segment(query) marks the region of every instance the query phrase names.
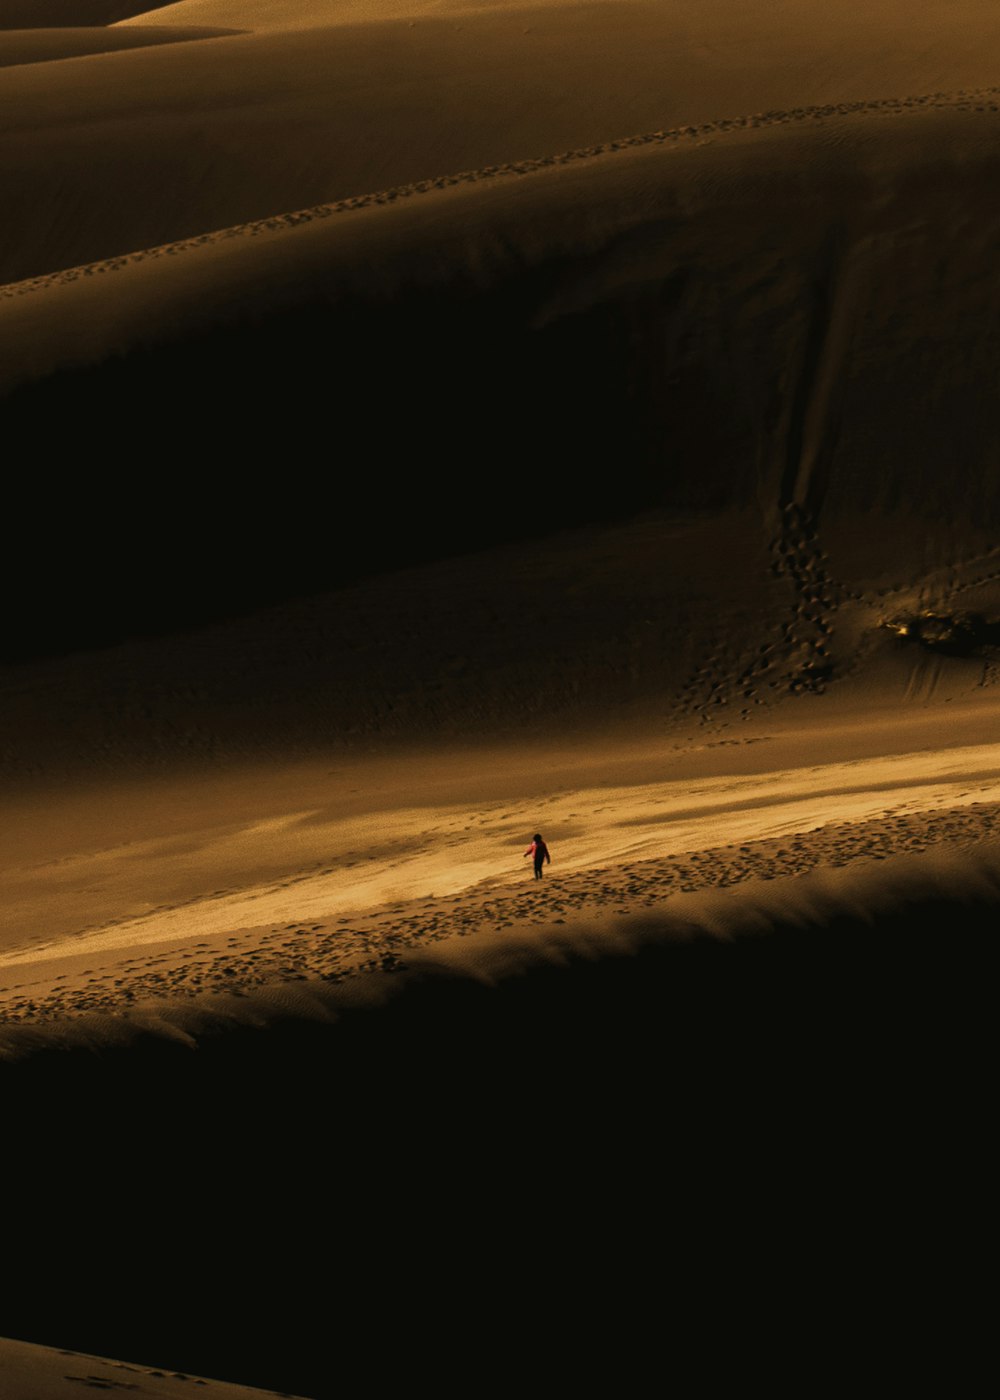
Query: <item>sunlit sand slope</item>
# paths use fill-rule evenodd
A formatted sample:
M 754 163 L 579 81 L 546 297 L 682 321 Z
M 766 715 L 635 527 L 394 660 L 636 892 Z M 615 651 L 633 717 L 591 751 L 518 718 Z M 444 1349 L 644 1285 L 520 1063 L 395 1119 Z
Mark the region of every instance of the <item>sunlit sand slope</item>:
M 497 11 L 291 31 L 276 30 L 188 45 L 91 56 L 86 63 L 14 71 L 5 80 L 0 166 L 10 238 L 4 242 L 0 279 L 5 281 L 316 203 L 494 163 L 543 156 L 641 132 L 776 109 L 976 88 L 999 82 L 1000 15 L 992 5 L 974 6 L 965 25 L 938 7 L 927 24 L 896 8 L 885 26 L 865 17 L 861 5 L 832 8 L 828 17 L 758 23 L 758 14 L 728 7 L 726 25 L 649 0 L 620 0 L 616 3 L 542 9 L 528 22 L 524 11 Z M 169 22 L 233 24 L 194 16 Z
M 150 26 L 125 29 L 112 29 L 104 27 L 0 30 L 0 67 L 6 68 L 29 64 L 48 63 L 61 59 L 78 58 L 86 55 L 201 39 L 227 33 L 225 30 L 174 26 Z
M 538 8 L 538 0 L 499 0 L 494 5 L 482 0 L 473 0 L 470 6 L 461 0 L 177 0 L 145 15 L 145 4 L 131 18 L 120 21 L 121 28 L 144 23 L 152 19 L 166 23 L 231 24 L 253 31 L 328 27 L 335 24 L 382 21 L 444 11 L 481 12 L 486 9 Z M 579 0 L 566 0 L 568 4 Z
M 838 761 L 778 771 L 764 767 L 768 752 L 788 750 L 776 734 L 751 757 L 722 744 L 714 755 L 644 737 L 646 765 L 593 743 L 589 768 L 548 765 L 537 755 L 534 776 L 521 777 L 517 752 L 467 757 L 464 773 L 445 754 L 423 765 L 426 787 L 421 799 L 408 764 L 412 807 L 392 807 L 388 789 L 359 791 L 337 770 L 275 770 L 205 783 L 189 782 L 184 793 L 105 787 L 103 803 L 50 799 L 44 814 L 20 808 L 28 850 L 5 852 L 0 877 L 5 929 L 0 950 L 0 1056 L 15 1056 L 54 1041 L 81 1044 L 121 1041 L 153 1030 L 192 1044 L 222 1025 L 308 1009 L 343 983 L 351 996 L 362 974 L 410 967 L 449 948 L 469 967 L 496 934 L 519 950 L 628 943 L 650 919 L 672 929 L 762 931 L 800 905 L 817 924 L 848 908 L 871 913 L 903 896 L 954 898 L 963 886 L 994 900 L 998 881 L 980 862 L 996 855 L 1000 814 L 1000 760 L 995 745 L 858 757 L 833 727 L 823 737 Z M 541 824 L 557 855 L 545 878 L 536 882 L 523 857 L 525 833 Z M 276 788 L 296 781 L 299 808 L 276 808 Z M 450 769 L 450 790 L 434 802 L 435 767 Z

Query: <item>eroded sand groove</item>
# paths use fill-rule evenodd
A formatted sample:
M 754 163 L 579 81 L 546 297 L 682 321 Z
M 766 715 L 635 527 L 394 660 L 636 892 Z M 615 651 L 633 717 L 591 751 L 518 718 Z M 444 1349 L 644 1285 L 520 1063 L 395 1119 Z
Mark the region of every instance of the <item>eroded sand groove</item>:
M 1000 87 L 797 107 L 640 134 L 547 156 L 449 174 L 203 233 L 192 237 L 0 286 L 0 297 L 21 296 L 88 277 L 106 274 L 151 259 L 175 256 L 189 250 L 232 239 L 248 238 L 326 219 L 340 213 L 387 204 L 450 187 L 536 173 L 549 168 L 591 160 L 652 145 L 677 146 L 697 144 L 727 133 L 794 123 L 815 123 L 848 116 L 893 116 L 925 110 L 1000 111 Z

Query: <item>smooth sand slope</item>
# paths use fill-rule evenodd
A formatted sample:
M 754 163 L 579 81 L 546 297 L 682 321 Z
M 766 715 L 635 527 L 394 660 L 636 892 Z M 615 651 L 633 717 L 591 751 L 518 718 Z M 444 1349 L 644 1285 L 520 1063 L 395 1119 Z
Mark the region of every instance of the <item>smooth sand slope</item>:
M 192 1394 L 200 1375 L 322 1399 L 361 1393 L 637 1392 L 650 1384 L 733 1389 L 789 1375 L 796 1393 L 917 1367 L 952 1394 L 978 1375 L 982 1267 L 972 1265 L 990 1211 L 993 959 L 998 898 L 1000 587 L 998 476 L 1000 19 L 993 4 L 618 3 L 455 7 L 185 0 L 165 7 L 0 1 L 0 160 L 7 232 L 0 255 L 0 392 L 8 444 L 0 718 L 0 1048 L 10 1265 L 0 1366 L 18 1364 L 11 1400 L 38 1400 L 54 1384 Z M 540 829 L 554 860 L 536 883 L 522 851 Z
M 164 27 L 115 30 L 106 27 L 0 30 L 0 67 L 5 68 L 28 64 L 44 63 L 110 51 L 118 51 L 159 44 L 181 42 L 210 37 L 212 32 L 201 28 Z
M 924 16 L 896 3 L 885 16 L 857 3 L 832 8 L 819 19 L 814 5 L 756 9 L 662 5 L 651 0 L 616 0 L 612 3 L 539 8 L 529 24 L 526 11 L 489 8 L 457 17 L 433 11 L 414 19 L 292 30 L 272 29 L 188 45 L 93 55 L 84 63 L 19 69 L 6 79 L 0 162 L 11 225 L 19 236 L 6 242 L 0 275 L 5 281 L 124 252 L 238 222 L 452 172 L 546 155 L 644 132 L 812 103 L 858 101 L 984 87 L 996 80 L 995 56 L 1000 20 L 991 4 L 927 6 Z M 162 22 L 241 26 L 207 13 L 175 14 Z M 171 12 L 139 15 L 144 26 Z

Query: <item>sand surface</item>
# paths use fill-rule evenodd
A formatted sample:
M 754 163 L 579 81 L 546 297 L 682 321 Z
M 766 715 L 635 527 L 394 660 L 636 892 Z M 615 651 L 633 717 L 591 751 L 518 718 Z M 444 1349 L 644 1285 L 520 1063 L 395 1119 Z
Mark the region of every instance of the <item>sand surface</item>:
M 216 1397 L 220 1400 L 249 1400 L 271 1393 L 179 1373 L 173 1373 L 65 1350 L 57 1350 L 0 1337 L 0 1378 L 5 1394 L 12 1396 L 31 1395 L 37 1400 L 67 1400 L 80 1394 L 81 1388 L 99 1390 L 124 1390 L 150 1400 L 172 1400 L 193 1394 Z
M 564 925 L 660 910 L 678 896 L 860 864 L 928 850 L 965 851 L 995 842 L 1000 809 L 1000 745 L 961 740 L 995 733 L 996 702 L 953 706 L 949 744 L 942 747 L 936 713 L 833 726 L 820 733 L 774 730 L 703 745 L 591 742 L 566 752 L 503 750 L 375 760 L 334 770 L 313 765 L 119 789 L 11 814 L 13 852 L 2 876 L 6 935 L 0 958 L 6 1045 L 17 1048 L 16 1026 L 85 1013 L 141 1019 L 160 999 L 249 993 L 272 984 L 312 978 L 335 982 L 372 968 L 403 966 L 408 955 L 440 940 Z M 522 854 L 535 828 L 545 832 L 555 861 L 538 883 Z M 835 762 L 802 761 L 816 746 L 839 753 Z
M 795 1394 L 837 1383 L 822 1357 L 897 1387 L 910 1356 L 927 1386 L 939 1336 L 947 1392 L 971 1388 L 991 1185 L 992 952 L 1000 890 L 1000 336 L 1000 11 L 992 1 L 625 0 L 477 3 L 466 0 L 0 0 L 1 394 L 8 449 L 0 670 L 0 1038 L 12 1282 L 0 1325 L 1 1392 L 12 1400 L 57 1400 L 81 1386 L 167 1396 L 258 1387 L 320 1399 L 358 1393 L 510 1394 L 531 1386 L 621 1394 L 663 1384 L 699 1390 L 738 1357 L 741 1390 L 794 1371 Z M 538 830 L 553 854 L 539 881 L 523 853 Z M 961 1314 L 962 1345 L 947 1345 L 949 1309 Z

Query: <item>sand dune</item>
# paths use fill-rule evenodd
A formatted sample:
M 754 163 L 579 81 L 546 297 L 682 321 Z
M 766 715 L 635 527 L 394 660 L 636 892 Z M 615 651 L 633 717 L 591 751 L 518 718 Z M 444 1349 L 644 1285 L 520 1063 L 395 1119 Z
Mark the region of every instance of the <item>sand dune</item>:
M 14 1400 L 62 1400 L 69 1387 L 184 1393 L 498 1393 L 735 1387 L 708 1374 L 738 1357 L 738 1388 L 774 1387 L 802 1337 L 795 1392 L 880 1375 L 928 1386 L 940 1336 L 948 1394 L 982 1383 L 969 1333 L 982 1285 L 962 1242 L 983 1239 L 991 1192 L 992 966 L 1000 888 L 998 318 L 1000 11 L 984 0 L 746 6 L 730 0 L 473 4 L 466 0 L 186 0 L 161 6 L 110 0 L 0 0 L 5 236 L 0 254 L 0 390 L 8 455 L 0 674 L 0 1054 L 10 1288 L 1 1325 L 0 1388 Z M 536 882 L 522 852 L 539 829 L 554 860 Z
M 374 22 L 418 16 L 450 9 L 475 13 L 487 8 L 503 10 L 519 7 L 537 8 L 537 0 L 514 0 L 513 5 L 505 3 L 496 5 L 451 3 L 447 0 L 177 0 L 151 12 L 153 18 L 169 23 L 232 23 L 254 31 L 320 28 L 343 23 Z M 128 18 L 117 22 L 124 27 L 146 22 L 151 16 L 140 10 Z
M 6 68 L 29 64 L 45 63 L 92 54 L 214 37 L 228 31 L 197 28 L 143 26 L 126 30 L 92 27 L 82 28 L 22 29 L 0 32 L 0 67 Z
M 38 588 L 48 630 L 83 628 L 95 612 L 127 631 L 304 593 L 391 567 L 646 510 L 757 514 L 758 570 L 777 569 L 797 595 L 802 646 L 823 666 L 828 609 L 850 605 L 851 576 L 893 520 L 901 560 L 914 550 L 893 586 L 920 592 L 924 572 L 967 557 L 969 576 L 989 591 L 991 527 L 996 515 L 992 245 L 996 233 L 995 94 L 829 111 L 694 128 L 556 161 L 483 171 L 246 226 L 11 288 L 0 310 L 0 353 L 10 425 L 105 423 L 103 489 L 115 493 L 132 473 L 135 447 L 156 426 L 143 460 L 157 491 L 158 532 L 122 532 L 73 481 L 46 514 L 57 555 L 74 574 L 73 590 Z M 306 437 L 331 440 L 330 506 L 315 513 L 314 460 L 289 446 L 289 412 Z M 285 489 L 265 495 L 240 491 L 224 461 L 283 463 Z M 475 473 L 496 484 L 488 509 L 462 509 Z M 430 473 L 418 466 L 426 423 L 443 423 Z M 17 508 L 29 518 L 43 508 L 36 478 L 24 480 Z M 249 573 L 241 564 L 248 539 L 267 549 L 272 567 Z M 73 434 L 48 437 L 49 449 L 72 459 Z M 11 555 L 5 565 L 16 579 L 27 565 Z M 184 569 L 173 568 L 178 541 L 188 553 Z M 393 510 L 381 510 L 388 470 Z
M 997 80 L 992 55 L 1000 22 L 992 5 L 972 10 L 968 25 L 890 21 L 874 43 L 862 7 L 838 8 L 821 28 L 773 20 L 765 31 L 739 30 L 726 45 L 679 24 L 674 8 L 645 0 L 543 10 L 527 36 L 524 13 L 487 10 L 456 21 L 440 17 L 319 30 L 271 31 L 184 46 L 91 56 L 86 65 L 10 73 L 0 161 L 15 239 L 7 243 L 0 273 L 4 282 L 125 252 L 235 223 L 466 169 L 543 156 L 649 131 L 819 102 L 862 101 L 984 87 Z M 97 150 L 81 151 L 81 131 L 100 131 Z

